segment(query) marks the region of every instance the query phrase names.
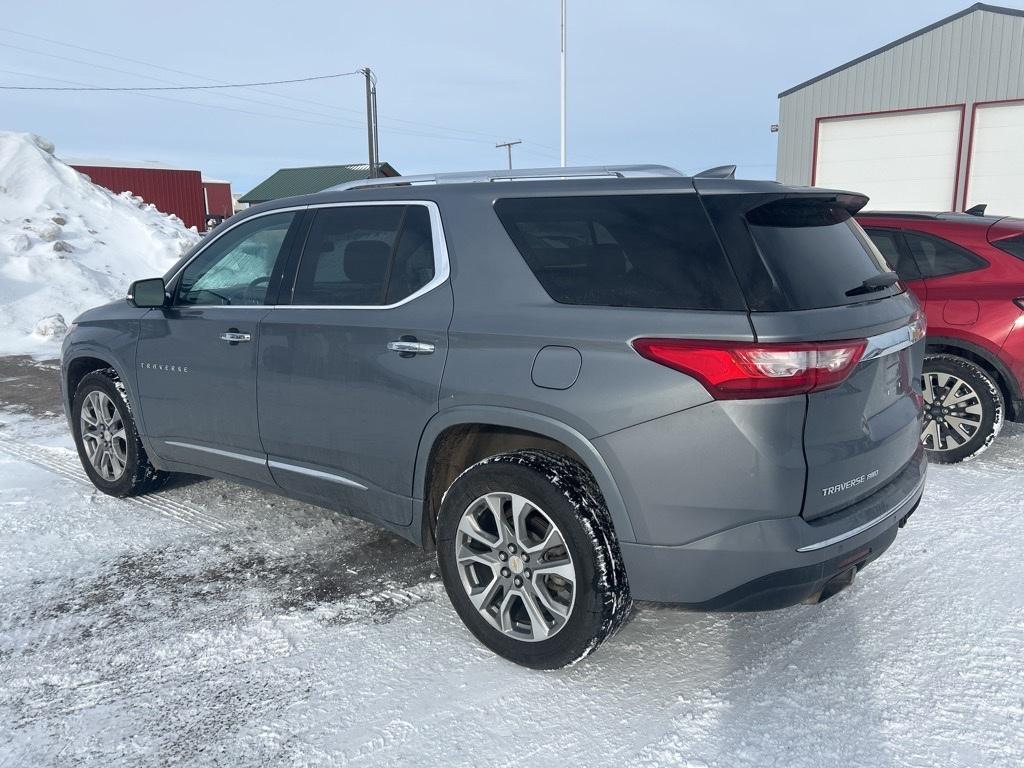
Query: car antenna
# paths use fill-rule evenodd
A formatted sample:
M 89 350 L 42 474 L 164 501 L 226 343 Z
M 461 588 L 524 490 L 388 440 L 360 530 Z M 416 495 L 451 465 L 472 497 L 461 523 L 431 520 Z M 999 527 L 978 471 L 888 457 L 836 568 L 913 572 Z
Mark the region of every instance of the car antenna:
M 984 216 L 988 204 L 980 203 L 966 209 L 965 213 L 974 216 Z

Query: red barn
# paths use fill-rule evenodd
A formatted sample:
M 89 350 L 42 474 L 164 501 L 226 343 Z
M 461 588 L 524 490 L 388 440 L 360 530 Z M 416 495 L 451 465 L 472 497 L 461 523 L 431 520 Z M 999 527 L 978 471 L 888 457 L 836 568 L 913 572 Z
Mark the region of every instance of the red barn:
M 71 160 L 67 163 L 80 172 L 88 175 L 93 182 L 116 193 L 129 192 L 152 204 L 162 212 L 178 216 L 187 227 L 195 227 L 201 231 L 205 230 L 207 218 L 206 196 L 201 171 L 168 167 L 157 163 L 145 162 L 136 163 L 104 160 Z M 218 190 L 211 201 L 220 199 Z M 230 201 L 230 188 L 228 184 L 228 198 Z M 209 211 L 219 216 L 219 211 Z
M 203 178 L 202 183 L 206 213 L 208 217 L 227 218 L 233 214 L 233 201 L 230 182 L 219 180 Z

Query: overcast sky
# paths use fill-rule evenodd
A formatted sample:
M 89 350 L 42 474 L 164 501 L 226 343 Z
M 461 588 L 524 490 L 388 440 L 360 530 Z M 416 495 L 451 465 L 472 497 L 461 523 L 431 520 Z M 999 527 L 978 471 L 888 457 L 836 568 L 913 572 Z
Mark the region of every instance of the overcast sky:
M 399 2 L 395 0 L 300 2 L 108 2 L 69 3 L 38 0 L 14 5 L 0 19 L 0 84 L 137 86 L 287 79 L 371 67 L 379 77 L 380 156 L 403 173 L 502 167 L 506 158 L 495 142 L 522 138 L 513 160 L 520 168 L 558 164 L 559 0 Z M 857 3 L 770 1 L 569 0 L 568 148 L 570 164 L 656 162 L 690 171 L 734 161 L 745 177 L 774 177 L 778 92 L 968 6 L 968 0 L 863 0 Z M 350 78 L 260 89 L 158 95 L 0 91 L 0 129 L 33 131 L 54 141 L 59 155 L 162 161 L 230 180 L 241 193 L 280 167 L 366 161 L 363 79 Z

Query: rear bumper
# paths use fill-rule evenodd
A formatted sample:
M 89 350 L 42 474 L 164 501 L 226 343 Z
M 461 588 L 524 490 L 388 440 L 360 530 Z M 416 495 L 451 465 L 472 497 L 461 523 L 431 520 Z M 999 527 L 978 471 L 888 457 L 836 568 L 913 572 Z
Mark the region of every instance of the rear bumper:
M 832 579 L 873 561 L 891 545 L 902 522 L 916 509 L 923 492 L 927 463 L 923 450 L 919 450 L 911 461 L 892 481 L 864 500 L 810 524 L 798 516 L 747 523 L 678 547 L 623 543 L 621 547 L 634 599 L 682 604 L 699 610 L 769 610 L 815 599 Z

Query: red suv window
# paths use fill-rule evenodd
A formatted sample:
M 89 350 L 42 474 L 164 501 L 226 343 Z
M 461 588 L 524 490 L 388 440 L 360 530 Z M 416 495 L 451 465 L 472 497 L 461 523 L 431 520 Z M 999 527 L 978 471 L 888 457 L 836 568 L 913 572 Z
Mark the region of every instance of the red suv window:
M 890 266 L 895 270 L 902 280 L 921 280 L 921 274 L 913 257 L 905 255 L 905 251 L 900 242 L 901 235 L 898 230 L 871 228 L 865 228 L 871 240 Z
M 1011 237 L 995 241 L 992 243 L 995 247 L 1020 259 L 1024 260 L 1024 233 L 1016 236 Z
M 967 272 L 985 267 L 987 263 L 982 258 L 951 242 L 931 235 L 925 235 L 917 232 L 903 231 L 904 238 L 922 276 L 926 278 L 937 277 Z

